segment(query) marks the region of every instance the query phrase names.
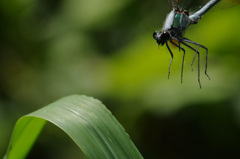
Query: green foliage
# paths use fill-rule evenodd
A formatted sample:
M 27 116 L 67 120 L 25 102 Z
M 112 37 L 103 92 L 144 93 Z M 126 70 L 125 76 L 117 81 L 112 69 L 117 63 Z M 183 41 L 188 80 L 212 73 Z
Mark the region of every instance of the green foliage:
M 208 80 L 204 74 L 205 50 L 200 49 L 201 73 L 201 80 L 203 89 L 199 89 L 197 78 L 197 60 L 194 64 L 194 71 L 191 70 L 191 64 L 194 52 L 186 48 L 186 54 L 184 66 L 183 83 L 181 84 L 180 79 L 182 52 L 171 46 L 174 56 L 170 79 L 167 78 L 170 55 L 165 46 L 158 47 L 152 36 L 153 30 L 160 30 L 166 16 L 171 10 L 167 0 L 120 0 L 116 1 L 108 0 L 82 0 L 78 1 L 60 0 L 42 0 L 38 1 L 26 0 L 1 0 L 0 5 L 0 36 L 0 141 L 0 156 L 3 156 L 14 124 L 19 117 L 69 94 L 84 94 L 93 96 L 107 104 L 109 109 L 123 126 L 141 150 L 142 155 L 146 158 L 191 158 L 213 158 L 206 155 L 218 158 L 240 158 L 238 147 L 240 140 L 239 134 L 240 112 L 240 64 L 239 60 L 240 40 L 239 24 L 240 6 L 208 13 L 195 25 L 190 26 L 185 33 L 186 37 L 207 47 L 209 52 L 208 65 L 208 72 L 212 80 Z M 36 151 L 52 159 L 57 155 L 53 151 L 44 151 L 44 145 L 51 145 L 58 150 L 57 143 L 62 134 L 56 130 L 50 131 L 47 126 L 45 128 L 47 137 L 54 133 L 57 139 L 53 139 L 53 143 L 49 144 L 43 133 L 36 144 Z M 63 152 L 66 158 L 75 157 L 67 141 L 62 141 Z M 64 158 L 63 154 L 58 155 Z
M 113 116 L 99 100 L 84 96 L 74 95 L 59 100 L 51 104 L 25 116 L 19 119 L 14 129 L 8 152 L 5 156 L 5 159 L 24 159 L 47 121 L 52 123 L 64 131 L 78 146 L 83 152 L 87 158 L 94 159 L 100 158 L 104 159 L 123 158 L 135 158 L 139 159 L 142 158 L 138 151 L 123 128 Z

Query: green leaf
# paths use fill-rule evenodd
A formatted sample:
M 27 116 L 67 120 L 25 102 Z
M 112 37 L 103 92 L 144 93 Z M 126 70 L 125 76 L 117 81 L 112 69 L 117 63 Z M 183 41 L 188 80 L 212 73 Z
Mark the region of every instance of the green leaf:
M 143 158 L 123 128 L 114 117 L 108 109 L 99 101 L 90 97 L 74 95 L 66 97 L 36 111 L 20 118 L 17 122 L 14 129 L 8 151 L 5 156 L 5 159 L 24 159 L 47 121 L 51 122 L 67 133 L 83 152 L 87 158 L 94 159 L 100 159 L 127 158 L 138 159 Z

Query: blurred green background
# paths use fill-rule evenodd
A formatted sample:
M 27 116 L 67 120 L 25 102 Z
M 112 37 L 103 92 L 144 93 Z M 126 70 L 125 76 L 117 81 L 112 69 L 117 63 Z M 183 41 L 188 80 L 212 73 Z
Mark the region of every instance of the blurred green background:
M 0 7 L 0 145 L 0 156 L 4 155 L 15 123 L 17 119 L 62 97 L 73 94 L 83 94 L 95 97 L 103 102 L 128 132 L 131 138 L 142 154 L 144 158 L 179 159 L 203 159 L 240 158 L 240 72 L 239 68 L 240 48 L 240 25 L 239 21 L 240 7 L 235 7 L 220 11 L 207 13 L 197 25 L 192 25 L 185 33 L 186 37 L 209 48 L 208 74 L 212 77 L 210 81 L 204 74 L 204 50 L 201 48 L 201 80 L 203 89 L 199 89 L 197 78 L 197 60 L 194 64 L 194 71 L 191 71 L 191 64 L 194 52 L 186 48 L 186 55 L 183 84 L 180 81 L 182 51 L 173 48 L 174 56 L 170 79 L 167 79 L 170 56 L 165 46 L 159 48 L 152 36 L 153 30 L 160 30 L 166 16 L 170 10 L 167 0 L 153 0 L 149 1 L 141 0 L 34 0 L 0 0 Z M 60 130 L 49 124 L 44 130 L 28 157 L 28 158 L 63 159 L 78 158 L 82 155 L 72 141 Z

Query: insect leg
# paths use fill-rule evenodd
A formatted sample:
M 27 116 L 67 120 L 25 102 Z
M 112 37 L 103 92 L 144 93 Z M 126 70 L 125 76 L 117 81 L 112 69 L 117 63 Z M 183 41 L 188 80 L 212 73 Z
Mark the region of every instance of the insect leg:
M 206 50 L 206 55 L 205 68 L 205 74 L 209 79 L 210 81 L 210 78 L 208 74 L 207 73 L 207 69 L 208 55 L 208 50 L 205 46 L 201 45 L 198 43 L 192 41 L 186 38 L 184 38 L 183 41 L 191 43 L 203 48 L 204 49 Z
M 181 74 L 181 84 L 183 81 L 183 73 L 184 63 L 185 53 L 185 49 L 184 49 L 180 46 L 180 42 L 179 45 L 176 44 L 172 41 L 170 41 L 171 43 L 177 47 L 179 47 L 179 52 L 181 48 L 182 52 L 183 51 L 182 63 Z
M 195 51 L 194 57 L 191 64 L 192 72 L 193 70 L 193 63 L 197 54 L 198 53 L 200 53 L 198 51 L 189 45 L 183 42 L 181 42 L 181 43 L 194 51 Z
M 201 90 L 202 86 L 201 88 L 200 75 L 200 55 L 199 57 L 200 53 L 199 54 L 198 50 L 200 46 L 198 45 L 196 46 L 198 46 L 195 53 L 196 54 L 198 55 L 198 82 Z M 189 42 L 190 40 L 189 41 L 184 39 L 182 40 L 187 42 L 191 43 Z M 182 43 L 185 45 L 185 44 L 183 41 Z
M 168 44 L 168 42 L 166 42 L 166 45 L 170 53 L 171 57 L 171 58 L 168 71 L 168 80 L 170 76 L 170 71 L 173 58 L 173 54 Z
M 200 75 L 200 53 L 199 52 L 197 53 L 198 57 L 198 80 L 200 88 L 201 90 L 202 86 L 201 88 Z M 198 52 L 199 46 L 198 44 L 197 50 Z

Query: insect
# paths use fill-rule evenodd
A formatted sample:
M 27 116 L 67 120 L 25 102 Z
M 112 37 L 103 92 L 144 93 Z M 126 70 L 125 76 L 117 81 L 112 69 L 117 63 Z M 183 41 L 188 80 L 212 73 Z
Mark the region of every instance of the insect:
M 206 52 L 205 61 L 205 74 L 210 81 L 209 75 L 207 74 L 208 56 L 208 48 L 183 36 L 184 31 L 192 24 L 197 24 L 201 17 L 213 7 L 218 9 L 225 8 L 233 6 L 240 4 L 240 0 L 168 0 L 169 3 L 172 9 L 172 11 L 168 14 L 162 29 L 161 31 L 154 31 L 153 36 L 157 43 L 157 44 L 163 46 L 165 43 L 169 52 L 170 52 L 171 58 L 168 70 L 168 79 L 170 75 L 171 66 L 173 58 L 173 54 L 169 46 L 169 41 L 173 45 L 179 48 L 179 51 L 183 51 L 181 71 L 181 84 L 183 80 L 183 70 L 184 66 L 185 50 L 182 46 L 183 45 L 189 48 L 195 52 L 191 65 L 193 71 L 193 64 L 197 54 L 198 62 L 198 81 L 200 88 L 202 88 L 200 80 L 200 58 L 199 48 L 203 48 Z M 189 45 L 190 44 L 196 46 L 195 48 Z

